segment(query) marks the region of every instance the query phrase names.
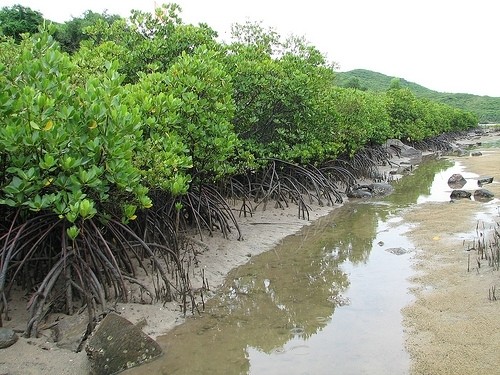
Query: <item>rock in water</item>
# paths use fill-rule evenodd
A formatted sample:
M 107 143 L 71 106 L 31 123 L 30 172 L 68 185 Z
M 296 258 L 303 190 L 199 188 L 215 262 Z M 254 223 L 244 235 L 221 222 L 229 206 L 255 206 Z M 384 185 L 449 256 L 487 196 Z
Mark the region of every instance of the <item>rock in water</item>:
M 453 190 L 449 197 L 452 199 L 462 199 L 464 198 L 469 200 L 472 194 L 469 192 L 462 190 Z
M 397 247 L 395 248 L 389 248 L 385 250 L 388 252 L 397 255 L 401 255 L 406 254 L 412 251 L 401 247 Z
M 369 185 L 370 190 L 371 190 L 373 195 L 379 195 L 383 196 L 391 194 L 394 190 L 394 188 L 392 185 L 385 183 L 373 183 Z
M 139 328 L 126 319 L 116 314 L 111 313 L 106 316 L 99 325 L 89 340 L 85 349 L 90 362 L 91 374 L 96 375 L 108 375 L 117 373 L 148 361 L 162 354 L 162 351 L 157 342 L 147 335 Z
M 488 190 L 486 189 L 479 189 L 474 192 L 474 199 L 478 201 L 486 201 L 490 200 L 494 198 L 494 194 Z
M 370 191 L 363 189 L 353 189 L 347 193 L 347 196 L 350 198 L 370 198 L 372 197 L 372 193 Z
M 12 345 L 17 342 L 18 338 L 17 334 L 11 329 L 7 328 L 0 327 L 0 349 L 6 348 L 11 346 Z
M 467 182 L 465 178 L 460 174 L 453 174 L 448 180 L 448 186 L 452 187 L 453 188 L 462 188 L 466 183 Z
M 483 186 L 481 185 L 489 184 L 493 182 L 493 177 L 487 176 L 482 177 L 478 178 L 477 182 L 478 186 Z

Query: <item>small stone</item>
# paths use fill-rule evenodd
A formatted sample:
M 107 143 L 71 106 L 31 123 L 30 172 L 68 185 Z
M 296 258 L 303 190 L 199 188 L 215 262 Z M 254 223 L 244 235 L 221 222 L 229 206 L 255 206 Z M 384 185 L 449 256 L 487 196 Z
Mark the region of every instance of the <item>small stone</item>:
M 487 176 L 483 176 L 485 177 L 479 177 L 477 181 L 478 186 L 483 186 L 481 185 L 489 184 L 493 182 L 493 177 Z
M 350 198 L 370 198 L 372 197 L 372 193 L 369 191 L 362 189 L 354 189 L 349 192 L 348 192 L 347 196 Z
M 472 194 L 469 192 L 462 190 L 453 190 L 449 197 L 452 199 L 470 199 L 470 198 Z
M 465 178 L 460 174 L 453 174 L 448 180 L 448 184 L 450 187 L 457 188 L 462 188 L 466 183 L 467 182 Z
M 3 349 L 9 347 L 15 343 L 17 342 L 18 338 L 17 334 L 11 329 L 2 327 L 0 327 L 0 349 Z
M 390 248 L 386 249 L 386 251 L 392 254 L 397 255 L 401 255 L 409 253 L 411 250 L 406 249 L 401 247 L 397 247 L 395 248 Z
M 486 189 L 479 189 L 474 192 L 474 199 L 480 201 L 486 201 L 490 200 L 494 198 L 494 194 L 488 190 Z
M 474 156 L 481 156 L 483 155 L 482 152 L 478 151 L 474 152 L 472 152 L 471 155 Z
M 412 166 L 400 166 L 395 172 L 395 174 L 399 174 L 402 175 L 411 173 L 412 169 Z

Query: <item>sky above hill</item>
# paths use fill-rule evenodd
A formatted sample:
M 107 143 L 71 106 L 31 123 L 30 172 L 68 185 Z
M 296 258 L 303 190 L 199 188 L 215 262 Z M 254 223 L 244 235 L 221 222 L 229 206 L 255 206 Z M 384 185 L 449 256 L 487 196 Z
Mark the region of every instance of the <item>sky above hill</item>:
M 282 36 L 294 35 L 303 36 L 327 56 L 329 60 L 337 63 L 339 71 L 366 69 L 414 82 L 436 91 L 485 95 L 500 97 L 500 51 L 498 47 L 499 26 L 498 17 L 500 7 L 495 0 L 334 0 L 283 1 L 263 0 L 176 0 L 182 9 L 181 17 L 186 24 L 204 22 L 217 31 L 222 38 L 229 38 L 231 24 L 249 21 L 261 22 L 266 27 L 272 27 Z M 59 23 L 80 16 L 86 9 L 129 17 L 131 8 L 150 11 L 162 1 L 138 0 L 88 0 L 84 1 L 68 0 L 0 0 L 0 7 L 20 4 L 41 12 L 47 18 Z

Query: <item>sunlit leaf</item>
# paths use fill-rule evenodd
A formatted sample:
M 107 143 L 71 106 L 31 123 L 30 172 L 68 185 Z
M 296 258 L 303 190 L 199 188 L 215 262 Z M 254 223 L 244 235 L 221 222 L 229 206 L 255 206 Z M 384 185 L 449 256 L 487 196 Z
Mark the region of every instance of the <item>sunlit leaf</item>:
M 53 124 L 54 125 L 52 120 L 48 120 L 43 129 L 43 131 L 49 131 L 53 128 Z

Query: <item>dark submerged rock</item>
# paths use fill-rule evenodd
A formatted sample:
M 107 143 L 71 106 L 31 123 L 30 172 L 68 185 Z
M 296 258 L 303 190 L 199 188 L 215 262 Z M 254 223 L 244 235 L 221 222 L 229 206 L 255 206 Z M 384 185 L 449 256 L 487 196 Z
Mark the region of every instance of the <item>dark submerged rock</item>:
M 371 192 L 365 189 L 360 188 L 356 188 L 351 190 L 347 193 L 347 196 L 350 198 L 370 198 L 373 196 Z
M 452 145 L 452 148 L 449 154 L 452 155 L 460 157 L 469 156 L 469 152 L 458 146 L 454 145 Z
M 0 327 L 0 349 L 3 349 L 9 347 L 15 343 L 17 342 L 18 338 L 17 334 L 11 329 L 3 327 Z
M 410 165 L 403 165 L 399 166 L 395 173 L 396 174 L 400 174 L 402 175 L 411 173 L 412 170 L 412 166 Z
M 470 198 L 472 194 L 469 192 L 462 190 L 453 190 L 449 197 L 452 199 L 470 199 Z
M 474 152 L 472 152 L 471 155 L 474 156 L 482 156 L 482 152 L 478 151 Z
M 488 190 L 486 189 L 479 189 L 474 192 L 474 199 L 480 201 L 486 201 L 490 200 L 494 198 L 494 194 Z
M 407 249 L 400 247 L 397 247 L 393 248 L 389 248 L 384 251 L 386 251 L 392 254 L 397 255 L 401 255 L 406 254 L 412 251 L 412 250 Z
M 89 359 L 92 375 L 105 375 L 114 374 L 151 360 L 163 353 L 157 342 L 147 335 L 138 327 L 126 319 L 116 314 L 108 314 L 99 325 L 88 342 L 86 348 L 87 355 Z
M 483 186 L 481 185 L 489 184 L 493 182 L 493 177 L 487 176 L 483 176 L 485 177 L 480 177 L 477 182 L 478 186 Z
M 373 183 L 369 185 L 369 187 L 373 195 L 387 195 L 391 194 L 394 190 L 393 186 L 387 183 Z
M 448 186 L 452 187 L 453 188 L 462 188 L 466 183 L 467 182 L 465 178 L 460 174 L 453 174 L 448 180 Z

